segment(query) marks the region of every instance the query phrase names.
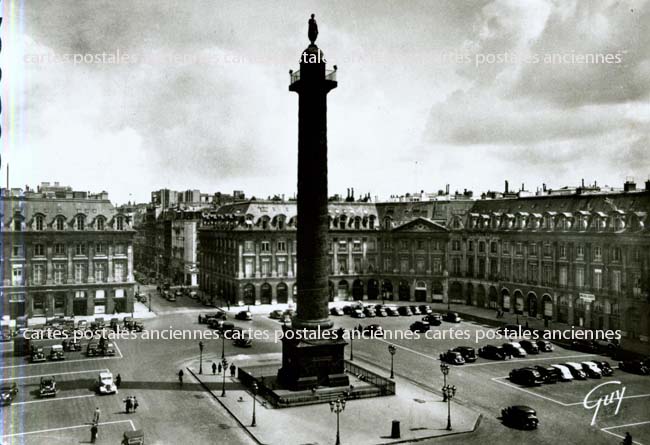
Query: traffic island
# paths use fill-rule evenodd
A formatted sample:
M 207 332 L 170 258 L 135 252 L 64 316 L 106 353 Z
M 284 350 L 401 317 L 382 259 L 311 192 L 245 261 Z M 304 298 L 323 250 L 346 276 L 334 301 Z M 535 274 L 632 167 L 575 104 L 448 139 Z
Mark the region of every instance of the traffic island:
M 426 390 L 399 376 L 395 376 L 395 386 L 400 388 L 395 394 L 366 398 L 347 398 L 340 414 L 340 435 L 342 443 L 371 444 L 403 443 L 448 435 L 473 432 L 478 423 L 479 413 L 452 401 L 451 408 L 452 430 L 447 430 L 447 404 L 442 402 L 441 396 Z M 321 397 L 321 404 L 303 403 L 293 407 L 275 408 L 273 403 L 265 398 L 255 397 L 255 427 L 251 426 L 253 422 L 253 393 L 238 378 L 227 376 L 225 385 L 226 395 L 222 397 L 223 375 L 198 374 L 199 361 L 195 360 L 186 364 L 187 368 L 202 385 L 259 443 L 269 444 L 298 445 L 308 443 L 333 443 L 336 437 L 337 413 L 331 408 L 336 404 L 336 400 L 323 400 L 330 397 L 340 401 L 339 394 L 325 392 L 307 395 L 307 397 Z M 240 356 L 230 357 L 230 361 L 234 362 L 250 376 L 250 370 L 278 369 L 282 354 L 261 354 L 254 356 Z M 377 386 L 350 374 L 352 387 L 367 388 Z M 359 368 L 380 376 L 384 371 L 365 361 Z M 361 365 L 356 359 L 352 365 Z

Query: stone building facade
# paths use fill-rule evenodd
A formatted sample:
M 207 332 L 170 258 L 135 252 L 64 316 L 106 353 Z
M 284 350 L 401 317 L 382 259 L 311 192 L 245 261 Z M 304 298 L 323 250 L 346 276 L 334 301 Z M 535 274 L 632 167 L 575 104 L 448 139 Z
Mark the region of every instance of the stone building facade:
M 128 216 L 116 210 L 109 200 L 107 193 L 92 194 L 74 191 L 69 187 L 44 183 L 36 190 L 2 189 L 2 208 L 0 220 L 2 224 L 2 285 L 0 289 L 4 315 L 37 317 L 109 314 L 116 312 L 131 312 L 133 308 L 134 279 L 133 272 L 133 230 Z

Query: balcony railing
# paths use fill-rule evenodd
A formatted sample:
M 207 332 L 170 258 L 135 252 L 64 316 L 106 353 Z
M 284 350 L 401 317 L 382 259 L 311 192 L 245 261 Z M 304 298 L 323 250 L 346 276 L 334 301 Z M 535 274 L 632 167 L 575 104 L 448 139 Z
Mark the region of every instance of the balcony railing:
M 326 70 L 325 74 L 325 78 L 326 80 L 335 81 L 337 80 L 337 69 L 334 69 L 330 70 Z M 289 73 L 290 73 L 290 84 L 292 84 L 300 80 L 301 79 L 301 75 L 300 70 L 294 71 L 291 70 Z

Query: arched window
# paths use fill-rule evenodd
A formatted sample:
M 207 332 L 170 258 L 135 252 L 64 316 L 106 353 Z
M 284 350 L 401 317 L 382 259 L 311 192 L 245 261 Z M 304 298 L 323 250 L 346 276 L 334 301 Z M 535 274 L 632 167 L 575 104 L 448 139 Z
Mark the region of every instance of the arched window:
M 55 226 L 56 230 L 61 231 L 65 230 L 65 219 L 62 217 L 60 216 L 56 218 L 55 222 Z
M 361 218 L 357 217 L 354 220 L 354 228 L 358 230 L 361 228 Z
M 35 230 L 38 231 L 43 231 L 44 229 L 44 220 L 43 216 L 39 215 L 38 214 L 35 218 Z
M 105 219 L 102 217 L 98 217 L 97 219 L 96 226 L 97 230 L 103 231 L 105 227 Z
M 370 215 L 368 225 L 369 223 L 369 229 L 374 229 L 375 223 L 375 217 Z
M 77 230 L 84 230 L 85 228 L 85 216 L 81 215 L 78 215 L 75 219 L 75 226 Z
M 116 230 L 120 231 L 124 230 L 124 218 L 120 216 L 116 218 Z
M 339 219 L 339 228 L 343 230 L 344 228 L 345 230 L 346 217 L 345 215 L 341 215 Z

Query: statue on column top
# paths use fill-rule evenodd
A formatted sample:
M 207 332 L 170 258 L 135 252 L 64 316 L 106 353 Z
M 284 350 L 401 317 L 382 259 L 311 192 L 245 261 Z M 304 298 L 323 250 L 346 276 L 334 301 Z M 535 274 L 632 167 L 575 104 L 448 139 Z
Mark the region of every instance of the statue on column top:
M 311 17 L 308 22 L 308 37 L 311 43 L 311 44 L 315 44 L 318 34 L 318 28 L 317 23 L 315 19 L 315 14 L 311 14 Z

